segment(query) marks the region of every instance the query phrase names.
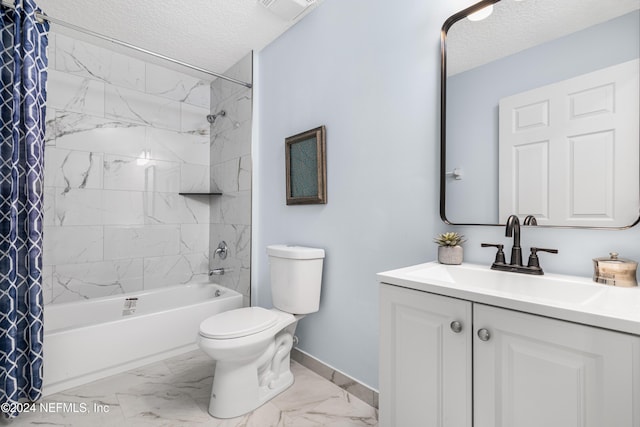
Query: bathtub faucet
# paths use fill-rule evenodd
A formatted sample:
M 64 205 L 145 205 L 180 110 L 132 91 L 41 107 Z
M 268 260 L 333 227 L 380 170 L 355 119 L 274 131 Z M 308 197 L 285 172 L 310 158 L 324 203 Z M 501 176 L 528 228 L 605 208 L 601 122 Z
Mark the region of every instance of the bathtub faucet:
M 225 269 L 223 268 L 216 268 L 214 269 L 209 271 L 209 276 L 218 275 L 224 275 L 225 273 Z
M 216 255 L 218 255 L 220 259 L 226 259 L 228 253 L 228 249 L 227 245 L 225 241 L 221 241 L 218 246 L 216 250 L 214 252 L 213 257 L 214 259 Z

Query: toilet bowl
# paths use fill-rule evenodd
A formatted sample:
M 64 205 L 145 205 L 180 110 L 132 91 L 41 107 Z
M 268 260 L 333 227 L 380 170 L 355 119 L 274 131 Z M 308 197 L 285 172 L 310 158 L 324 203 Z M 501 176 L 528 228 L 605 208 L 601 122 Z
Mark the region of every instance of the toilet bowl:
M 304 316 L 297 316 L 274 309 L 269 310 L 259 307 L 248 307 L 221 313 L 208 319 L 201 324 L 198 342 L 201 349 L 216 361 L 209 411 L 212 416 L 219 418 L 233 418 L 252 411 L 289 387 L 294 379 L 289 366 L 294 333 L 297 320 Z
M 232 418 L 251 412 L 291 386 L 295 378 L 290 370 L 290 353 L 297 322 L 307 314 L 317 311 L 319 306 L 321 274 L 324 251 L 320 249 L 280 245 L 274 245 L 267 248 L 270 260 L 272 296 L 275 308 L 249 307 L 227 311 L 210 317 L 201 323 L 198 340 L 199 347 L 216 362 L 209 409 L 211 415 L 218 418 Z

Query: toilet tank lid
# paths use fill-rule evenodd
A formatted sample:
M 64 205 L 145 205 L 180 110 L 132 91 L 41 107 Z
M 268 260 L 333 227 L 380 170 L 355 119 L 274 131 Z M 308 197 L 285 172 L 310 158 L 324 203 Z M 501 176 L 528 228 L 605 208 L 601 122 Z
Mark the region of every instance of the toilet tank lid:
M 277 257 L 291 259 L 317 259 L 324 258 L 325 254 L 324 249 L 306 247 L 300 246 L 279 244 L 281 245 L 273 245 L 267 246 L 267 255 Z

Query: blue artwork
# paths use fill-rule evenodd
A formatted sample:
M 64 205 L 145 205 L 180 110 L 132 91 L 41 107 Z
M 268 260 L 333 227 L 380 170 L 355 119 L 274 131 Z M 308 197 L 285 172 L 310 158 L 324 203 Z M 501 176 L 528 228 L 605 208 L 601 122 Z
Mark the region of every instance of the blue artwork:
M 318 192 L 318 170 L 317 165 L 318 161 L 317 154 L 317 139 L 315 137 L 300 141 L 291 145 L 290 152 L 291 196 L 296 197 L 310 197 L 317 196 Z
M 326 128 L 322 126 L 317 128 L 286 138 L 286 165 L 287 205 L 304 204 L 327 204 L 326 189 L 326 151 L 325 138 Z

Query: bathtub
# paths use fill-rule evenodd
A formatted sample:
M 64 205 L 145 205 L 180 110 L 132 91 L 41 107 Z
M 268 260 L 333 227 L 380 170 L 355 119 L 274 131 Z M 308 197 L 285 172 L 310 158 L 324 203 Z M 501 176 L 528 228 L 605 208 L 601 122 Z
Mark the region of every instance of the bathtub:
M 232 290 L 210 283 L 190 283 L 151 290 L 74 302 L 49 305 L 44 308 L 44 350 L 43 373 L 44 377 L 43 394 L 47 395 L 189 351 L 197 349 L 196 339 L 200 322 L 211 315 L 242 307 L 242 295 Z

